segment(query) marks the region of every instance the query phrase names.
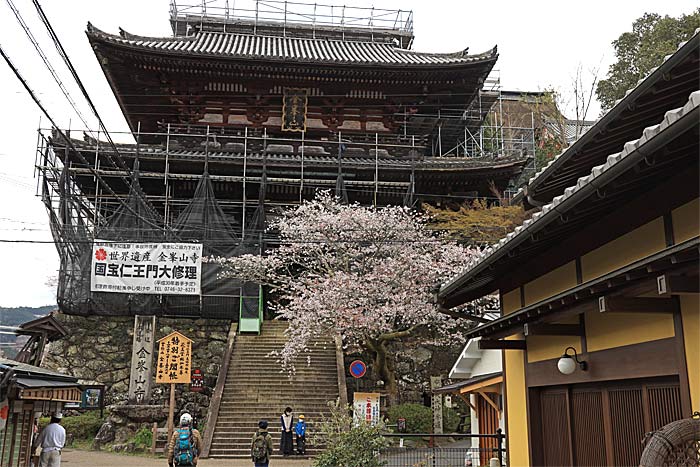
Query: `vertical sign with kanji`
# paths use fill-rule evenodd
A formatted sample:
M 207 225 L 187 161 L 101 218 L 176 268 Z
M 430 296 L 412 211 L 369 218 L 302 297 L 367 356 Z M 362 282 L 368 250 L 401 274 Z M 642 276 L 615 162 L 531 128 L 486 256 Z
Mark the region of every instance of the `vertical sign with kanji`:
M 431 405 L 433 416 L 433 433 L 438 434 L 443 434 L 443 413 L 442 406 L 443 408 L 442 394 L 432 392 Z M 431 376 L 430 379 L 431 389 L 435 390 L 442 386 L 442 378 L 439 376 Z
M 192 342 L 193 341 L 176 331 L 159 340 L 159 348 L 156 379 L 156 383 L 183 384 L 189 384 L 191 381 L 191 356 Z
M 136 315 L 135 320 L 133 338 L 132 356 L 129 389 L 129 402 L 135 404 L 148 404 L 150 401 L 150 394 L 152 378 L 152 366 L 155 338 L 155 316 L 140 316 Z
M 282 123 L 282 131 L 298 131 L 302 132 L 306 130 L 306 121 L 308 97 L 308 89 L 296 88 L 285 88 L 283 98 Z
M 168 439 L 171 439 L 174 425 L 175 389 L 175 384 L 189 384 L 191 381 L 191 359 L 192 341 L 179 332 L 175 331 L 159 340 L 159 348 L 156 377 L 156 383 L 165 383 L 170 384 L 170 395 L 168 425 Z

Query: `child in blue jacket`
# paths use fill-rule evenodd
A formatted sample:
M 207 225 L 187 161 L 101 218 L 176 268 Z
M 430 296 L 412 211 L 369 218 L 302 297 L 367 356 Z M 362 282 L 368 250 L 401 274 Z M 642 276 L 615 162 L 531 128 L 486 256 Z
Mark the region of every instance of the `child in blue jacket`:
M 298 420 L 295 426 L 294 430 L 296 434 L 297 454 L 300 455 L 305 455 L 305 442 L 306 424 L 304 415 L 299 415 Z

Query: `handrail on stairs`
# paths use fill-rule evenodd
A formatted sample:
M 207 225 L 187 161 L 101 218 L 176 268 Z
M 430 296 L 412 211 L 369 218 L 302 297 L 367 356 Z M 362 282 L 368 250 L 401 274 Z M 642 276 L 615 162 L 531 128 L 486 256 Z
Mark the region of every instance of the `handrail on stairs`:
M 237 323 L 233 322 L 230 327 L 228 335 L 226 349 L 224 354 L 222 363 L 220 367 L 214 392 L 209 406 L 202 452 L 200 458 L 208 458 L 218 417 L 225 383 L 227 376 L 231 357 L 236 336 L 237 327 Z

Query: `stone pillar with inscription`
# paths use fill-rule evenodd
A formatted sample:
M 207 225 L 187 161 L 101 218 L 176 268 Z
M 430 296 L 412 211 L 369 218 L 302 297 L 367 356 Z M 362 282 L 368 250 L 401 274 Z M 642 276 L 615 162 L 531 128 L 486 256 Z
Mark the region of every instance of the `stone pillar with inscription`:
M 443 412 L 442 414 L 443 405 L 442 394 L 432 393 L 431 405 L 433 414 L 433 433 L 438 434 L 443 434 Z M 442 378 L 439 376 L 430 376 L 431 390 L 433 390 L 442 387 Z
M 150 395 L 152 379 L 152 367 L 155 338 L 155 326 L 156 320 L 155 316 L 141 316 L 137 315 L 135 317 L 129 390 L 129 403 L 139 405 L 145 405 L 150 403 Z

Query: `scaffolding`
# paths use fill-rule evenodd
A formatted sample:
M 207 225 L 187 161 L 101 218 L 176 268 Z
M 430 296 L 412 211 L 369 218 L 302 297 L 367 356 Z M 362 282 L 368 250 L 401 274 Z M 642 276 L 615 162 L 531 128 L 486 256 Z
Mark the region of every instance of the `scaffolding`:
M 463 136 L 457 145 L 444 152 L 439 151 L 440 156 L 512 158 L 519 157 L 533 161 L 536 148 L 536 134 L 537 130 L 535 112 L 527 109 L 519 112 L 510 111 L 507 104 L 512 101 L 525 102 L 525 97 L 528 93 L 507 92 L 502 89 L 499 70 L 493 70 L 485 81 L 477 97 L 463 114 L 460 119 Z
M 402 47 L 410 47 L 413 40 L 413 13 L 409 10 L 393 10 L 370 7 L 362 7 L 274 0 L 170 0 L 170 21 L 175 35 L 189 35 L 198 30 L 229 31 L 247 31 L 254 34 L 281 35 L 285 37 L 289 35 L 307 34 L 314 38 L 340 38 L 344 40 L 355 38 L 378 40 L 395 40 Z

